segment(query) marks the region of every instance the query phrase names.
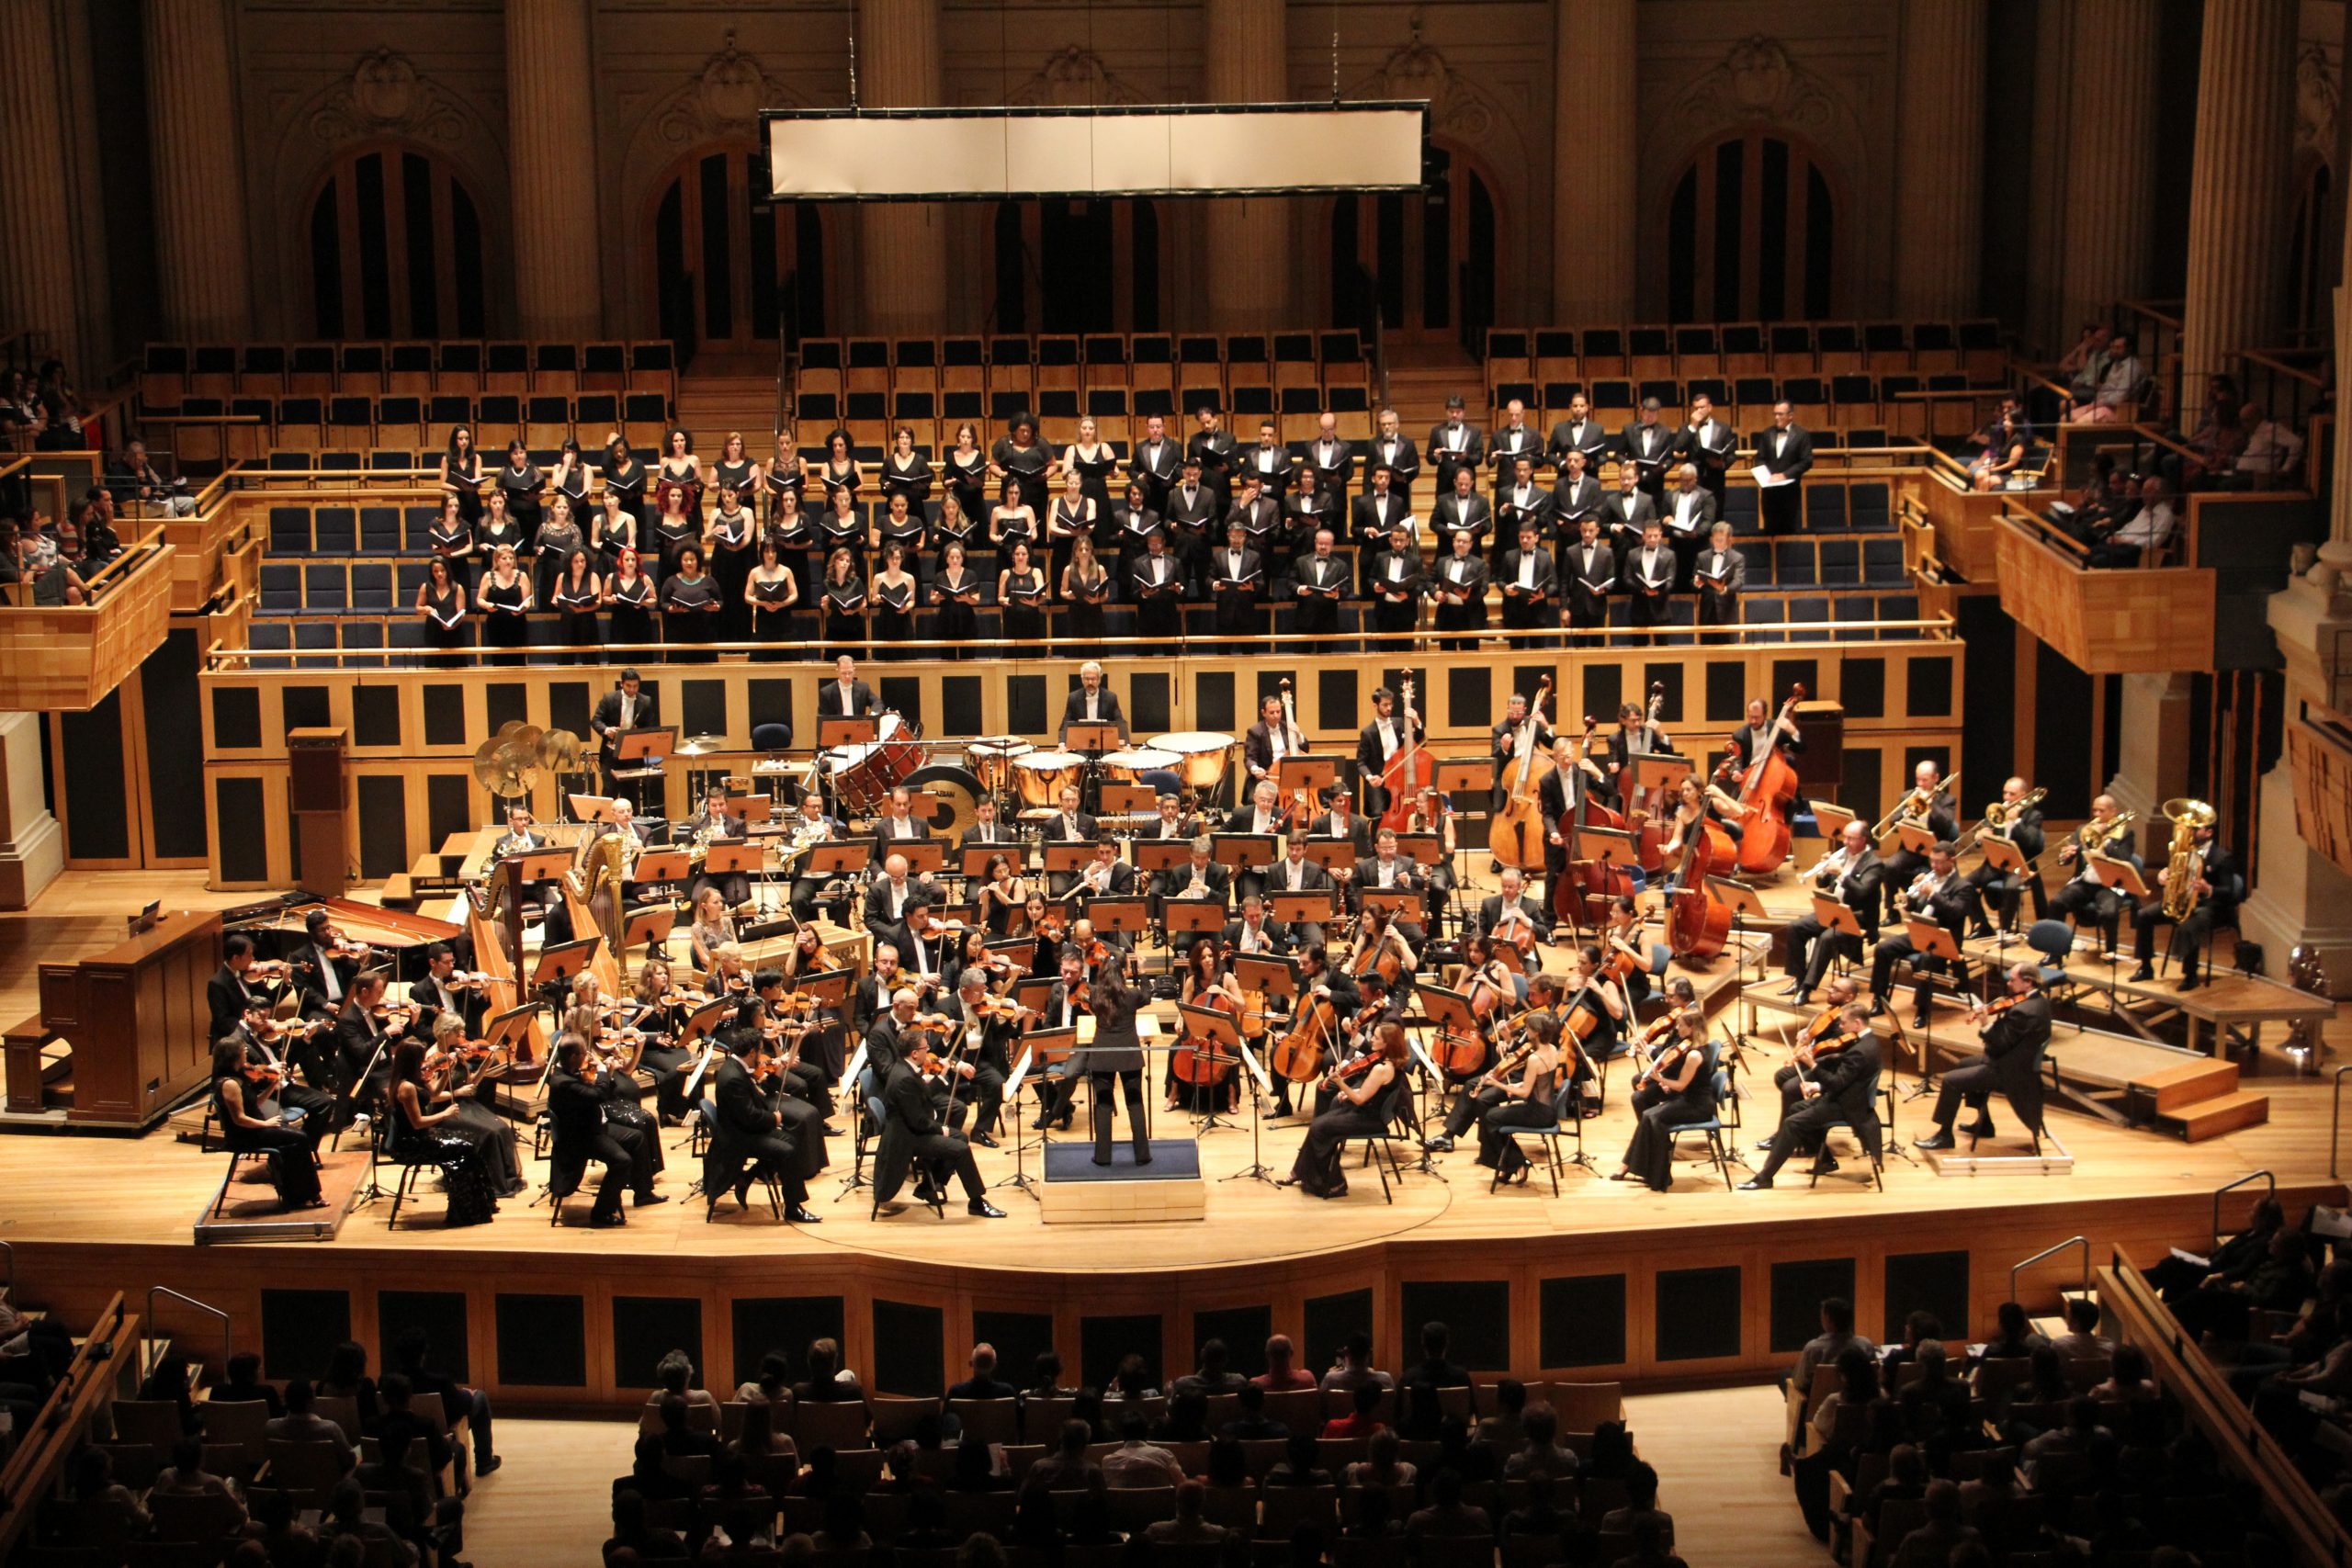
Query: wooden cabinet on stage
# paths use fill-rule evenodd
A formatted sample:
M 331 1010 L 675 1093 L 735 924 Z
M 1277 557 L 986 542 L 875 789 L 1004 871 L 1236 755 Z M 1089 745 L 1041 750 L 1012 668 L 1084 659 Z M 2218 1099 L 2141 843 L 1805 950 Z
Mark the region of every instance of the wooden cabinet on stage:
M 149 1126 L 206 1079 L 209 1054 L 207 982 L 221 962 L 221 922 L 217 911 L 164 914 L 153 927 L 109 950 L 74 963 L 43 963 L 40 974 L 40 1028 L 71 1046 L 73 1096 L 66 1118 L 73 1124 L 130 1130 Z M 11 1109 L 19 1107 L 18 1054 L 11 1049 L 9 1088 Z

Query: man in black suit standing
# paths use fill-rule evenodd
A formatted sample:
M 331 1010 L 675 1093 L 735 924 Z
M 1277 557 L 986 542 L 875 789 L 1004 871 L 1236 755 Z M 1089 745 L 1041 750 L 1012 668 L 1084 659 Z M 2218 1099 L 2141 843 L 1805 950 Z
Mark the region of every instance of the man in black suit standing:
M 1520 529 L 1532 522 L 1543 536 L 1553 527 L 1555 499 L 1551 491 L 1537 485 L 1534 476 L 1535 458 L 1523 453 L 1512 460 L 1510 471 L 1498 479 L 1494 502 L 1495 564 L 1498 566 L 1501 557 L 1514 545 Z
M 1360 596 L 1371 598 L 1375 591 L 1374 559 L 1388 545 L 1393 531 L 1401 525 L 1410 531 L 1411 514 L 1407 497 L 1395 487 L 1395 470 L 1384 465 L 1372 469 L 1371 489 L 1353 502 L 1350 511 L 1350 531 L 1356 548 Z
M 1616 554 L 1619 575 L 1623 578 L 1626 563 L 1643 543 L 1645 528 L 1659 520 L 1656 502 L 1650 494 L 1639 487 L 1634 465 L 1627 461 L 1619 466 L 1619 490 L 1609 494 L 1599 514 L 1606 536 Z
M 1090 1080 L 1093 1134 L 1093 1164 L 1112 1165 L 1113 1080 L 1116 1077 L 1125 1100 L 1135 1165 L 1150 1164 L 1151 1155 L 1142 1086 L 1145 1062 L 1136 1024 L 1136 1014 L 1149 999 L 1148 991 L 1132 984 L 1126 969 L 1133 957 L 1123 955 L 1102 965 L 1094 977 L 1091 994 L 1095 1028 L 1091 1043 L 1073 1052 L 1069 1066 L 1071 1081 L 1083 1073 Z
M 1732 547 L 1732 527 L 1728 522 L 1719 520 L 1712 524 L 1708 546 L 1696 556 L 1692 577 L 1698 591 L 1698 624 L 1702 626 L 1731 626 L 1740 624 L 1739 595 L 1745 589 L 1745 555 Z M 1735 640 L 1729 634 L 1716 634 L 1713 639 L 1703 634 L 1702 640 Z
M 1346 507 L 1349 489 L 1353 476 L 1354 457 L 1352 444 L 1338 435 L 1336 414 L 1327 412 L 1319 415 L 1317 435 L 1306 453 L 1306 467 L 1317 475 L 1317 486 L 1334 510 Z
M 1067 698 L 1057 735 L 1066 747 L 1071 727 L 1078 724 L 1107 723 L 1116 725 L 1119 742 L 1124 746 L 1129 739 L 1129 728 L 1117 694 L 1107 686 L 1103 668 L 1098 661 L 1090 660 L 1080 666 L 1079 685 L 1071 689 Z
M 1591 414 L 1587 396 L 1580 392 L 1571 396 L 1567 416 L 1555 424 L 1547 442 L 1547 451 L 1564 483 L 1567 473 L 1567 457 L 1572 453 L 1582 453 L 1589 469 L 1596 469 L 1611 445 L 1611 436 Z
M 1496 506 L 1500 509 L 1503 493 L 1513 482 L 1518 459 L 1524 457 L 1532 464 L 1544 461 L 1543 437 L 1526 423 L 1523 400 L 1514 398 L 1506 402 L 1503 421 L 1487 443 L 1489 457 L 1493 466 L 1493 489 Z
M 1348 566 L 1334 551 L 1334 531 L 1328 525 L 1316 528 L 1308 553 L 1303 554 L 1293 563 L 1292 585 L 1295 604 L 1292 624 L 1294 631 L 1309 636 L 1330 636 L 1340 628 L 1340 601 L 1350 592 Z
M 1792 405 L 1784 400 L 1773 404 L 1771 427 L 1755 437 L 1756 464 L 1782 482 L 1759 486 L 1759 505 L 1763 532 L 1769 536 L 1796 533 L 1802 525 L 1802 481 L 1813 464 L 1812 435 L 1793 422 Z
M 749 1188 L 755 1179 L 777 1181 L 786 1202 L 786 1218 L 795 1224 L 819 1224 L 820 1219 L 807 1207 L 807 1189 L 800 1174 L 801 1154 L 791 1134 L 786 1130 L 768 1094 L 755 1079 L 741 1056 L 760 1047 L 758 1028 L 739 1026 L 729 1032 L 715 1076 L 713 1097 L 718 1116 L 706 1163 L 704 1189 L 707 1209 L 714 1209 L 720 1194 L 732 1190 L 739 1205 L 748 1207 Z
M 1417 626 L 1425 581 L 1421 558 L 1406 523 L 1401 520 L 1391 525 L 1388 546 L 1372 558 L 1372 581 L 1368 590 L 1373 600 L 1372 628 L 1380 632 L 1410 632 Z
M 2038 968 L 2034 963 L 2020 963 L 2009 968 L 2007 984 L 2010 1006 L 1981 1031 L 1983 1052 L 1945 1072 L 1934 1112 L 1935 1134 L 1917 1141 L 1917 1147 L 1931 1151 L 1954 1149 L 1953 1122 L 1962 1102 L 1976 1111 L 1977 1120 L 1968 1130 L 1973 1137 L 1992 1137 L 1995 1130 L 1989 1112 L 1989 1095 L 1996 1089 L 2005 1094 L 2028 1130 L 2038 1136 L 2041 1126 L 2041 1086 L 2039 1068 L 2052 1029 L 2052 1003 L 2040 990 Z
M 2180 990 L 2193 989 L 2202 983 L 2199 962 L 2215 924 L 2235 926 L 2242 874 L 2236 858 L 2218 844 L 2215 825 L 2200 822 L 2192 828 L 2194 845 L 2185 867 L 2199 895 L 2195 907 L 2178 924 L 2173 945 L 2181 965 Z M 2172 869 L 2169 863 L 2157 873 L 2157 897 L 2136 911 L 2135 957 L 2138 963 L 2131 977 L 2136 983 L 2153 979 L 2154 940 L 2157 926 L 2172 922 L 2165 908 L 2165 894 L 2170 891 Z
M 1409 436 L 1402 432 L 1399 417 L 1393 408 L 1383 407 L 1376 415 L 1376 432 L 1370 446 L 1366 465 L 1374 469 L 1385 466 L 1392 470 L 1393 489 L 1399 499 L 1409 502 L 1411 488 L 1421 468 L 1420 457 Z
M 820 717 L 855 717 L 876 714 L 880 706 L 871 687 L 858 678 L 854 658 L 843 654 L 835 660 L 835 679 L 820 685 L 817 694 L 817 710 Z
M 1188 451 L 1183 460 L 1180 483 L 1171 490 L 1162 514 L 1185 576 L 1196 594 L 1204 585 L 1206 558 L 1211 544 L 1211 534 L 1220 520 L 1222 508 L 1215 491 L 1205 482 L 1204 466 L 1198 455 Z
M 1452 537 L 1457 533 L 1471 534 L 1476 553 L 1493 524 L 1493 507 L 1474 490 L 1475 472 L 1466 463 L 1452 468 L 1450 481 L 1432 506 L 1430 524 L 1440 558 L 1452 554 Z
M 1608 496 L 1597 479 L 1591 474 L 1587 457 L 1580 449 L 1572 449 L 1562 460 L 1552 494 L 1549 514 L 1562 549 L 1576 537 L 1578 526 L 1586 517 L 1601 519 Z
M 1545 873 L 1547 887 L 1557 887 L 1557 879 L 1565 874 L 1574 834 L 1580 823 L 1581 808 L 1596 786 L 1607 791 L 1607 778 L 1598 764 L 1585 756 L 1581 741 L 1563 735 L 1553 739 L 1552 751 L 1555 767 L 1538 783 L 1537 797 L 1545 834 Z
M 1881 1044 L 1861 1007 L 1849 1005 L 1840 1012 L 1837 1029 L 1849 1042 L 1837 1051 L 1825 1053 L 1810 1062 L 1811 1076 L 1799 1077 L 1795 1086 L 1798 1103 L 1785 1110 L 1770 1142 L 1768 1158 L 1740 1190 L 1770 1190 L 1776 1173 L 1792 1154 L 1806 1149 L 1816 1151 L 1816 1174 L 1836 1168 L 1822 1145 L 1826 1129 L 1840 1122 L 1850 1127 L 1873 1160 L 1881 1156 L 1883 1132 L 1875 1103 L 1883 1065 Z M 1803 1055 L 1812 1057 L 1811 1047 L 1803 1047 Z
M 1518 525 L 1516 547 L 1504 552 L 1498 580 L 1502 592 L 1502 626 L 1507 628 L 1528 629 L 1547 628 L 1557 624 L 1555 607 L 1557 592 L 1556 569 L 1550 552 L 1542 547 L 1540 525 L 1529 518 Z M 1522 647 L 1541 646 L 1541 640 L 1517 645 Z
M 1357 759 L 1359 780 L 1364 795 L 1363 816 L 1376 821 L 1386 810 L 1389 793 L 1379 784 L 1389 761 L 1402 747 L 1426 739 L 1419 714 L 1408 705 L 1401 716 L 1396 713 L 1396 697 L 1385 686 L 1372 693 L 1374 717 L 1360 731 Z
M 1246 527 L 1238 518 L 1227 525 L 1226 545 L 1213 555 L 1208 582 L 1215 600 L 1215 630 L 1220 637 L 1250 637 L 1261 628 L 1258 603 L 1264 585 L 1264 558 L 1259 552 L 1249 547 Z M 1252 653 L 1252 645 L 1244 642 L 1223 645 L 1221 652 L 1229 655 Z
M 1698 484 L 1698 469 L 1694 464 L 1685 463 L 1676 468 L 1674 487 L 1661 504 L 1661 522 L 1678 562 L 1677 588 L 1687 592 L 1691 587 L 1694 564 L 1702 542 L 1708 537 L 1717 514 L 1713 494 Z
M 659 727 L 658 702 L 654 694 L 643 690 L 640 674 L 633 666 L 623 669 L 615 690 L 603 695 L 592 717 L 591 729 L 603 741 L 603 770 L 605 793 L 609 795 L 620 795 L 619 783 L 613 777 L 616 764 L 615 752 L 618 736 L 629 730 Z
M 1641 545 L 1632 552 L 1624 563 L 1621 587 L 1630 599 L 1631 625 L 1638 629 L 1663 626 L 1668 622 L 1668 600 L 1675 588 L 1676 564 L 1674 553 L 1665 545 L 1659 520 L 1652 515 L 1645 525 Z
M 1214 514 L 1222 514 L 1231 504 L 1234 461 L 1237 456 L 1234 437 L 1220 426 L 1218 412 L 1204 404 L 1196 412 L 1198 428 L 1186 444 L 1186 460 L 1199 459 L 1202 481 L 1215 499 Z
M 1181 605 L 1186 594 L 1186 581 L 1190 573 L 1184 562 L 1171 551 L 1169 529 L 1160 526 L 1147 537 L 1142 552 L 1135 558 L 1130 575 L 1129 596 L 1136 604 L 1137 630 L 1141 636 L 1174 641 L 1181 632 Z
M 1830 929 L 1808 912 L 1785 927 L 1786 967 L 1794 1005 L 1804 1005 L 1838 952 L 1859 963 L 1865 946 L 1877 938 L 1885 867 L 1871 845 L 1868 825 L 1857 819 L 1847 824 L 1839 848 L 1816 865 L 1809 877 L 1809 890 L 1818 890 L 1849 908 L 1861 933 L 1859 938 Z
M 1277 440 L 1275 422 L 1270 417 L 1259 422 L 1257 444 L 1237 454 L 1237 470 L 1241 476 L 1256 476 L 1262 495 L 1272 500 L 1278 511 L 1283 499 L 1289 491 L 1291 478 L 1289 451 Z
M 1620 565 L 1618 555 L 1600 536 L 1600 522 L 1597 514 L 1586 514 L 1578 524 L 1578 539 L 1567 547 L 1559 566 L 1565 576 L 1566 595 L 1563 626 L 1571 628 L 1605 627 L 1608 623 L 1608 599 L 1615 586 Z
M 1147 417 L 1143 439 L 1136 444 L 1129 467 L 1131 477 L 1142 484 L 1147 504 L 1152 512 L 1165 516 L 1169 494 L 1180 478 L 1183 457 L 1178 444 L 1167 436 L 1165 417 L 1155 414 Z
M 1737 447 L 1737 436 L 1726 423 L 1715 418 L 1712 397 L 1702 392 L 1693 397 L 1688 423 L 1676 438 L 1679 457 L 1698 469 L 1700 485 L 1713 494 L 1721 494 L 1730 462 Z
M 1667 468 L 1675 457 L 1676 438 L 1659 418 L 1662 406 L 1658 399 L 1651 397 L 1644 399 L 1635 421 L 1625 427 L 1616 444 L 1622 462 L 1633 466 L 1639 488 L 1657 504 L 1663 502 Z
M 1454 472 L 1464 466 L 1475 471 L 1483 461 L 1485 450 L 1483 433 L 1464 417 L 1464 399 L 1454 393 L 1446 399 L 1446 417 L 1431 428 L 1425 450 L 1435 469 L 1436 488 L 1441 496 L 1454 491 Z

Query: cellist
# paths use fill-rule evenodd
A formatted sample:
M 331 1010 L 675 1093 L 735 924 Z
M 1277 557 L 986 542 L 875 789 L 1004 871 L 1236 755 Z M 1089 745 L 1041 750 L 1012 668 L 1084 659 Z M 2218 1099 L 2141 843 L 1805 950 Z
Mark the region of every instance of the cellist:
M 1389 806 L 1389 795 L 1381 781 L 1390 761 L 1408 744 L 1419 744 L 1426 735 L 1419 714 L 1408 704 L 1398 716 L 1396 695 L 1384 686 L 1375 690 L 1372 697 L 1374 718 L 1360 731 L 1357 761 L 1364 795 L 1364 815 L 1377 821 Z
M 1291 1005 L 1291 1010 L 1276 1027 L 1285 1033 L 1295 1025 L 1298 1013 L 1319 1000 L 1330 1002 L 1335 1017 L 1343 1023 L 1355 1018 L 1363 1005 L 1363 996 L 1353 976 L 1331 965 L 1326 948 L 1318 942 L 1306 945 L 1298 953 L 1297 998 Z M 1278 1074 L 1274 1075 L 1275 1105 L 1268 1114 L 1270 1119 L 1293 1115 L 1290 1093 L 1292 1079 Z M 1325 1043 L 1327 1050 L 1339 1044 L 1337 1037 Z
M 1596 934 L 1606 956 L 1622 954 L 1633 962 L 1623 982 L 1630 1009 L 1638 1009 L 1651 995 L 1653 976 L 1663 977 L 1671 960 L 1671 951 L 1666 943 L 1645 940 L 1644 930 L 1645 919 L 1637 898 L 1627 893 L 1611 900 L 1605 924 Z
M 1498 1171 L 1500 1179 L 1523 1179 L 1528 1164 L 1507 1131 L 1513 1126 L 1549 1127 L 1555 1124 L 1554 1100 L 1562 1060 L 1557 1044 L 1560 1021 L 1550 1014 L 1533 1014 L 1525 1020 L 1521 1039 L 1476 1089 L 1458 1096 L 1441 1134 L 1424 1141 L 1424 1148 L 1434 1153 L 1451 1152 L 1458 1137 L 1477 1122 L 1480 1149 L 1475 1163 Z
M 1685 774 L 1678 786 L 1675 805 L 1663 848 L 1664 862 L 1670 867 L 1678 866 L 1689 835 L 1702 819 L 1709 818 L 1736 844 L 1742 834 L 1741 822 L 1748 808 L 1710 780 L 1702 781 L 1699 773 Z M 1676 881 L 1675 874 L 1668 872 L 1669 886 Z

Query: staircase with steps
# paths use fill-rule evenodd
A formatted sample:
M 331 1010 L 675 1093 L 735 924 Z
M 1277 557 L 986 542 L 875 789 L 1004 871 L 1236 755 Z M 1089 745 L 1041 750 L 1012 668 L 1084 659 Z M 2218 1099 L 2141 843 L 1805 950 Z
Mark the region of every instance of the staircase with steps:
M 1432 426 L 1443 421 L 1445 398 L 1457 393 L 1465 399 L 1467 418 L 1483 427 L 1491 422 L 1485 407 L 1484 370 L 1457 345 L 1446 344 L 1391 345 L 1386 354 L 1387 405 L 1396 408 L 1403 431 L 1419 444 Z
M 2148 1121 L 2193 1143 L 2267 1122 L 2270 1110 L 2267 1096 L 2239 1089 L 2239 1066 L 2233 1062 L 2208 1059 L 2168 1067 L 2133 1078 L 2127 1087 L 2127 1107 L 2136 1119 Z
M 2058 1074 L 2057 1101 L 2120 1126 L 2151 1128 L 2195 1143 L 2267 1122 L 2270 1111 L 2267 1095 L 2241 1089 L 2237 1065 L 2175 1046 L 2098 1030 L 2083 1029 L 2053 1040 L 2048 1055 Z
M 744 435 L 748 456 L 754 461 L 763 460 L 772 451 L 777 403 L 777 382 L 773 369 L 763 373 L 689 367 L 677 380 L 676 417 L 683 428 L 695 433 L 698 449 L 707 463 L 716 460 L 718 444 L 729 431 L 740 432 Z M 820 446 L 823 432 L 801 432 L 800 444 L 813 451 Z

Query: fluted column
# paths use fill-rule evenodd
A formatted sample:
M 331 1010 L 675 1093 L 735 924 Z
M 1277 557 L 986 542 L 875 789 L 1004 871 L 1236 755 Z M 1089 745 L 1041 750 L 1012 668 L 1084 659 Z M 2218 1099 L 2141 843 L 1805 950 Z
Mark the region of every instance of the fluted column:
M 1291 308 L 1291 202 L 1285 198 L 1216 199 L 1208 204 L 1206 225 L 1210 321 L 1215 326 L 1242 330 L 1286 325 Z M 1209 102 L 1231 104 L 1280 102 L 1287 98 L 1285 9 L 1282 0 L 1205 0 L 1204 96 Z
M 63 173 L 68 166 L 62 129 L 64 121 L 51 0 L 0 0 L 0 331 L 31 330 L 44 335 L 50 347 L 85 378 L 91 369 L 81 366 L 71 224 Z
M 1894 307 L 1898 319 L 1951 319 L 1973 315 L 1979 308 L 1981 208 L 1985 118 L 1986 0 L 1910 0 L 1901 10 L 1900 79 L 1895 216 Z
M 2072 59 L 2081 64 L 2072 74 L 2061 255 L 2063 317 L 2057 339 L 2071 343 L 2082 322 L 2109 314 L 2118 300 L 2144 296 L 2150 276 L 2149 257 L 2156 167 L 2154 145 L 2158 111 L 2159 29 L 2165 8 L 2144 0 L 2074 0 Z
M 1636 51 L 1635 0 L 1555 0 L 1554 321 L 1566 325 L 1619 323 L 1635 317 L 1636 256 L 1625 240 L 1623 219 L 1635 209 L 1638 149 L 1634 62 Z
M 2197 407 L 2205 394 L 2208 377 L 2225 368 L 2224 355 L 2234 349 L 2272 346 L 2284 319 L 2287 250 L 2292 220 L 2290 185 L 2299 12 L 2296 0 L 2206 0 L 2193 164 L 2182 348 L 2182 406 Z
M 189 341 L 235 342 L 249 334 L 252 322 L 245 198 L 237 132 L 236 96 L 230 56 L 230 8 L 224 0 L 145 0 L 143 37 L 148 70 L 146 91 L 157 276 L 164 331 Z
M 865 325 L 876 334 L 932 334 L 944 330 L 946 298 L 944 212 L 938 203 L 888 203 L 860 209 Z M 861 105 L 876 107 L 934 107 L 944 105 L 939 0 L 859 0 L 858 74 Z
M 601 336 L 605 327 L 599 264 L 597 195 L 602 183 L 596 173 L 589 0 L 504 0 L 510 180 L 519 328 L 525 337 L 576 341 Z

